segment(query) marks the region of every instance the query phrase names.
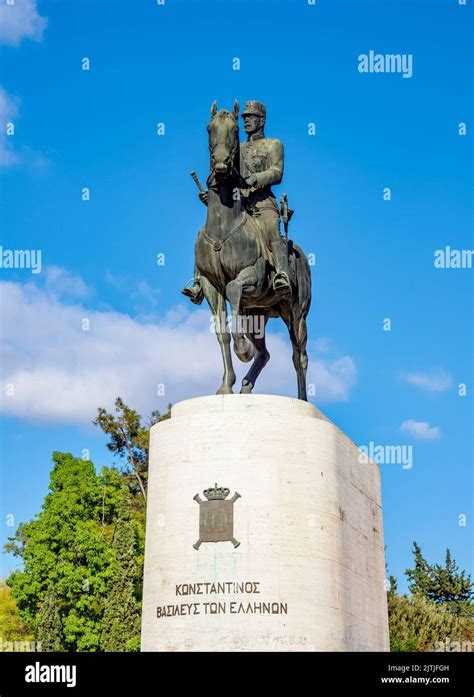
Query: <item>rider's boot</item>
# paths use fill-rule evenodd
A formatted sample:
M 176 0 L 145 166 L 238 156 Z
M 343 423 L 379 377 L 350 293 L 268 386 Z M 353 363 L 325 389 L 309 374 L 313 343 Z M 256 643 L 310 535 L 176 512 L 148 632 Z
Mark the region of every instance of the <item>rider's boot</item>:
M 273 240 L 272 248 L 275 264 L 276 273 L 273 279 L 273 290 L 280 293 L 284 297 L 291 295 L 291 287 L 289 278 L 288 261 L 288 252 L 286 243 L 279 234 L 277 239 Z
M 182 294 L 189 298 L 194 304 L 199 305 L 202 303 L 204 296 L 201 286 L 198 279 L 194 279 L 194 284 L 191 286 L 186 285 L 182 290 Z

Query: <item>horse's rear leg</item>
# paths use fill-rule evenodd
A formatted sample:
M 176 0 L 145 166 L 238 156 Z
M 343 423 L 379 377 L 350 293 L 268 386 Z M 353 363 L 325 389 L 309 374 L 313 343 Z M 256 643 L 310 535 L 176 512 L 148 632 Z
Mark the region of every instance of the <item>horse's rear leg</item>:
M 240 394 L 251 394 L 256 381 L 263 369 L 270 359 L 270 355 L 267 349 L 265 339 L 265 328 L 268 320 L 268 316 L 261 314 L 259 315 L 255 313 L 249 316 L 249 320 L 253 323 L 252 331 L 246 334 L 255 348 L 255 357 L 250 369 L 243 379 Z
M 212 312 L 215 324 L 217 338 L 221 349 L 224 367 L 223 381 L 216 394 L 233 394 L 232 388 L 236 380 L 236 376 L 233 368 L 230 343 L 231 339 L 227 325 L 227 309 L 225 299 L 209 282 L 206 278 L 201 276 L 200 281 L 201 287 Z
M 307 334 L 306 315 L 301 313 L 294 314 L 289 308 L 288 312 L 283 312 L 282 317 L 288 328 L 293 350 L 293 355 L 292 357 L 297 376 L 298 394 L 298 398 L 307 402 L 307 388 L 306 381 L 308 362 L 307 349 L 306 351 L 307 341 Z
M 307 402 L 307 388 L 306 381 L 308 362 L 308 357 L 306 348 L 307 344 L 307 333 L 306 316 L 300 315 L 292 319 L 292 323 L 295 340 L 294 342 L 292 338 L 293 348 L 293 361 L 297 375 L 298 389 L 298 398 Z

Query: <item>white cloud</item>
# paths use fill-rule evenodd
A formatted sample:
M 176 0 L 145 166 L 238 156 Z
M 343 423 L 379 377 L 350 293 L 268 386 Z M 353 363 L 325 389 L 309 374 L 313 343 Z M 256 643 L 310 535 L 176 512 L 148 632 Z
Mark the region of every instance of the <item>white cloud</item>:
M 357 372 L 356 367 L 352 358 L 348 356 L 343 357 L 330 361 L 326 361 L 321 359 L 311 362 L 308 373 L 309 383 L 312 376 L 316 387 L 316 402 L 344 402 L 348 401 L 350 390 L 355 385 L 357 377 Z
M 68 296 L 79 299 L 84 299 L 88 297 L 92 294 L 92 290 L 86 284 L 80 276 L 71 273 L 62 267 L 54 266 L 49 266 L 45 268 L 45 288 L 51 293 L 60 296 Z
M 63 270 L 50 271 L 50 283 L 41 288 L 34 284 L 2 283 L 3 304 L 2 317 L 3 412 L 16 417 L 57 422 L 90 422 L 99 406 L 112 407 L 115 397 L 119 395 L 144 415 L 155 408 L 164 409 L 168 403 L 191 397 L 215 393 L 222 376 L 221 356 L 216 337 L 211 331 L 208 310 L 187 309 L 183 304 L 171 310 L 157 323 L 145 323 L 119 312 L 91 310 L 61 300 L 58 289 L 69 292 L 71 288 Z M 356 368 L 350 356 L 340 356 L 331 360 L 318 360 L 311 354 L 307 381 L 316 383 L 316 403 L 347 400 L 356 379 Z M 256 392 L 296 396 L 296 378 L 291 358 L 290 342 L 283 335 L 269 332 L 268 342 L 271 359 L 257 383 Z M 238 392 L 240 381 L 250 365 L 242 365 L 234 355 L 234 365 L 240 378 L 234 389 Z M 75 279 L 76 297 L 86 296 L 84 288 Z M 165 396 L 157 397 L 157 386 L 165 385 Z M 6 396 L 6 385 L 13 385 L 14 396 Z M 89 331 L 83 331 L 84 319 L 89 321 Z
M 338 351 L 332 339 L 327 337 L 320 337 L 315 340 L 314 344 L 317 351 L 321 354 L 333 354 Z
M 22 40 L 26 38 L 37 41 L 42 41 L 44 31 L 47 25 L 47 18 L 40 16 L 37 9 L 36 0 L 14 0 L 14 4 L 7 4 L 6 0 L 3 0 L 0 9 L 0 43 L 12 46 L 18 46 Z
M 4 88 L 0 85 L 0 166 L 7 167 L 11 166 L 17 163 L 19 159 L 13 148 L 13 144 L 14 136 L 7 135 L 6 128 L 8 123 L 14 123 L 14 120 L 18 113 L 18 100 L 7 93 Z
M 20 100 L 10 94 L 0 85 L 0 167 L 8 168 L 21 163 L 25 165 L 31 170 L 40 171 L 45 169 L 50 163 L 48 159 L 40 153 L 34 151 L 27 145 L 23 144 L 19 150 L 15 146 L 15 134 L 7 134 L 7 124 L 12 124 L 16 132 L 16 121 L 19 114 L 19 110 Z
M 442 434 L 439 428 L 430 426 L 428 422 L 419 422 L 412 420 L 406 420 L 401 425 L 400 430 L 407 432 L 415 438 L 426 440 L 431 440 L 440 438 Z
M 421 372 L 403 373 L 401 376 L 407 383 L 428 391 L 439 392 L 449 389 L 452 385 L 452 378 L 450 374 L 444 371 L 440 371 L 435 373 L 425 373 Z

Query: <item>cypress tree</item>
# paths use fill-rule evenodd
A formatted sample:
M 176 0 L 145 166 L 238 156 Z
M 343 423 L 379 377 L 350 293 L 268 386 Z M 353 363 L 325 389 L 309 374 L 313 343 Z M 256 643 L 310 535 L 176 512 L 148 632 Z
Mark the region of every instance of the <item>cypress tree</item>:
M 472 616 L 473 610 L 472 599 L 474 595 L 472 582 L 470 576 L 463 571 L 459 573 L 459 569 L 455 561 L 452 557 L 449 549 L 446 549 L 445 566 L 436 564 L 434 568 L 434 580 L 433 587 L 430 592 L 431 599 L 438 604 L 445 603 L 449 611 L 455 614 L 468 617 Z
M 50 585 L 47 591 L 38 617 L 37 630 L 37 641 L 41 643 L 41 650 L 49 652 L 57 652 L 65 650 L 64 637 L 60 614 L 58 597 L 52 585 Z
M 136 523 L 131 519 L 128 500 L 124 498 L 121 505 L 113 543 L 113 547 L 115 559 L 114 566 L 114 574 L 109 586 L 105 607 L 101 640 L 101 651 L 120 652 L 139 649 L 139 642 L 140 620 L 139 609 L 135 598 L 136 554 Z
M 409 587 L 411 592 L 444 607 L 448 612 L 466 617 L 472 617 L 474 592 L 471 577 L 463 571 L 459 572 L 458 566 L 447 548 L 444 566 L 439 564 L 430 565 L 423 557 L 420 547 L 414 541 L 415 568 L 406 570 L 406 574 L 410 582 Z
M 434 581 L 434 572 L 433 568 L 425 559 L 422 554 L 421 549 L 417 543 L 413 541 L 413 552 L 415 559 L 415 565 L 413 569 L 407 569 L 405 573 L 409 581 L 410 581 L 409 588 L 413 595 L 420 595 L 430 600 L 430 591 L 432 590 Z

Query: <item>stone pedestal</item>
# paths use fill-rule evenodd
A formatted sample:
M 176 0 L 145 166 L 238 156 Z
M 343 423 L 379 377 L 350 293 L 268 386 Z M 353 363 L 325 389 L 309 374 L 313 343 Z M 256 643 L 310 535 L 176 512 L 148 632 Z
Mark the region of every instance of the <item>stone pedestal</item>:
M 389 649 L 380 481 L 378 466 L 359 463 L 357 447 L 314 406 L 296 399 L 263 395 L 227 395 L 191 399 L 174 405 L 171 418 L 152 427 L 151 432 L 141 651 L 384 651 Z

